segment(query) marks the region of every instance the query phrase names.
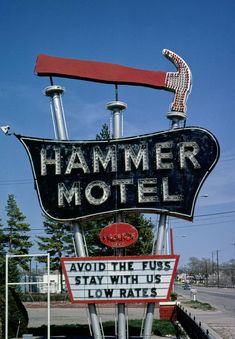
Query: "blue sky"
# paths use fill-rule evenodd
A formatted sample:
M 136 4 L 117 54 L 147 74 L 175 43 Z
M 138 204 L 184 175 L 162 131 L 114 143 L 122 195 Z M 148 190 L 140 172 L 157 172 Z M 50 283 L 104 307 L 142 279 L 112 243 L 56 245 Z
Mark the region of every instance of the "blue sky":
M 201 191 L 201 195 L 208 194 L 207 198 L 199 197 L 195 211 L 195 219 L 193 223 L 175 219 L 169 220 L 174 230 L 176 252 L 181 255 L 181 265 L 185 264 L 190 256 L 211 258 L 213 251 L 218 250 L 221 262 L 235 257 L 235 234 L 234 230 L 235 218 L 235 189 L 234 166 L 235 116 L 233 111 L 235 106 L 235 72 L 234 65 L 235 47 L 234 43 L 235 25 L 234 17 L 235 4 L 233 0 L 216 1 L 208 0 L 189 1 L 123 0 L 65 0 L 54 1 L 11 0 L 0 0 L 0 39 L 1 43 L 0 86 L 0 125 L 10 124 L 12 132 L 30 136 L 53 138 L 53 132 L 48 99 L 42 94 L 45 87 L 49 85 L 49 79 L 35 76 L 34 69 L 37 55 L 41 53 L 57 56 L 109 62 L 145 69 L 167 71 L 175 71 L 174 67 L 162 54 L 162 49 L 167 48 L 179 54 L 188 64 L 193 76 L 193 88 L 187 104 L 187 126 L 200 126 L 208 129 L 218 138 L 221 148 L 221 158 L 213 172 L 206 181 Z M 105 108 L 106 103 L 114 99 L 114 87 L 110 85 L 65 79 L 61 78 L 54 82 L 65 87 L 66 91 L 63 100 L 70 139 L 93 139 L 103 123 L 108 123 L 109 115 Z M 42 227 L 41 212 L 33 186 L 32 174 L 26 153 L 21 144 L 13 137 L 7 137 L 2 134 L 0 138 L 0 152 L 2 165 L 0 169 L 0 215 L 4 218 L 7 195 L 12 192 L 16 197 L 18 204 L 32 226 L 34 237 Z M 169 125 L 165 116 L 172 100 L 172 93 L 142 87 L 120 86 L 119 93 L 120 99 L 128 104 L 128 108 L 124 114 L 124 135 L 128 136 L 159 131 L 168 129 Z

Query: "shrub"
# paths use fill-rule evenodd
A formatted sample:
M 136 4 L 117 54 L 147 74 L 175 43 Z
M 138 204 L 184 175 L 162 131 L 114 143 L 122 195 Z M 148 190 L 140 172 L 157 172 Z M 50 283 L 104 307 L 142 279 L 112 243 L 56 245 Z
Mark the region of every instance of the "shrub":
M 16 291 L 12 288 L 9 288 L 9 302 L 8 317 L 9 321 L 8 322 L 8 331 L 9 337 L 15 337 L 17 333 L 21 335 L 27 331 L 28 320 L 28 316 L 27 311 L 21 301 L 19 296 Z M 2 287 L 0 290 L 0 321 L 2 324 L 2 333 L 4 333 L 5 329 L 5 307 L 4 290 Z
M 170 300 L 173 301 L 177 300 L 178 296 L 178 294 L 174 292 L 172 292 L 170 296 Z

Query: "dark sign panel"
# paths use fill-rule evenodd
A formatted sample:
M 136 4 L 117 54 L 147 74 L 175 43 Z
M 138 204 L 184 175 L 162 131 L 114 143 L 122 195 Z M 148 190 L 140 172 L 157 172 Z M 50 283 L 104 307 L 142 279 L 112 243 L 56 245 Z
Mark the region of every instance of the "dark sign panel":
M 218 160 L 219 154 L 219 146 L 215 137 L 207 130 L 195 127 L 196 128 L 183 128 L 134 137 L 99 141 L 64 141 L 48 140 L 18 136 L 28 152 L 32 166 L 35 183 L 41 206 L 45 213 L 56 220 L 64 221 L 101 216 L 117 211 L 158 213 L 163 212 L 178 217 L 192 219 L 196 198 L 202 184 Z
M 127 223 L 114 223 L 108 225 L 101 230 L 100 235 L 100 239 L 103 244 L 109 247 L 114 248 L 124 248 L 133 245 L 138 239 L 138 233 L 137 229 L 133 226 Z

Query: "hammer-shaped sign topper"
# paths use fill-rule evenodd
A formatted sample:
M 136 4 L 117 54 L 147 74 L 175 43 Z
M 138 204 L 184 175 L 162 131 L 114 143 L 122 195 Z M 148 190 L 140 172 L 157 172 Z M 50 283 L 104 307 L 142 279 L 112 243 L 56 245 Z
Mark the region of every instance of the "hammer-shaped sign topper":
M 35 71 L 40 76 L 55 76 L 71 78 L 105 83 L 134 85 L 151 87 L 176 92 L 171 107 L 171 111 L 186 113 L 186 101 L 191 88 L 191 73 L 189 68 L 185 61 L 175 53 L 165 48 L 162 53 L 177 67 L 177 72 L 168 72 L 145 70 L 138 69 L 115 64 L 101 62 L 72 59 L 43 55 L 39 55 L 37 59 Z

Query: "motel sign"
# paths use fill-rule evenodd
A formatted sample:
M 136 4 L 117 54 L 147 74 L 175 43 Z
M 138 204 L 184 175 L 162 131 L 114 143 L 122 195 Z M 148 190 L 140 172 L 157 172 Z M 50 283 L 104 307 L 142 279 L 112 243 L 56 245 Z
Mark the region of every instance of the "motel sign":
M 175 255 L 162 255 L 168 215 L 193 221 L 195 203 L 200 190 L 205 180 L 217 163 L 219 156 L 219 145 L 214 135 L 206 129 L 198 127 L 181 127 L 181 123 L 186 121 L 186 101 L 191 89 L 191 72 L 185 61 L 174 52 L 164 49 L 163 53 L 177 68 L 176 72 L 168 72 L 143 70 L 107 63 L 39 55 L 35 69 L 37 76 L 49 76 L 51 85 L 46 88 L 45 94 L 50 97 L 55 135 L 54 140 L 16 135 L 26 149 L 30 161 L 39 202 L 44 213 L 51 218 L 65 223 L 72 221 L 76 251 L 80 257 L 60 259 L 72 303 L 87 303 L 90 316 L 93 336 L 97 339 L 102 337 L 99 321 L 96 310 L 96 303 L 118 303 L 118 338 L 126 339 L 125 303 L 147 302 L 147 306 L 143 334 L 144 339 L 150 339 L 154 309 L 154 302 L 169 300 L 176 272 L 179 256 Z M 63 87 L 54 85 L 52 77 L 59 77 L 113 84 L 116 91 L 116 100 L 106 107 L 112 111 L 113 125 L 113 139 L 84 141 L 69 140 L 61 98 Z M 171 128 L 165 131 L 125 138 L 120 135 L 121 110 L 127 106 L 118 100 L 117 85 L 127 85 L 144 86 L 174 92 L 173 101 L 166 116 L 171 122 Z M 101 231 L 100 238 L 102 243 L 121 252 L 121 248 L 134 244 L 138 237 L 138 232 L 130 225 L 121 223 L 122 213 L 160 213 L 157 237 L 154 246 L 153 255 L 137 256 L 88 257 L 78 220 L 96 219 L 114 215 L 116 220 Z
M 192 219 L 196 198 L 202 184 L 218 160 L 219 148 L 216 138 L 207 130 L 196 127 L 188 128 L 171 130 L 152 134 L 114 140 L 92 141 L 59 141 L 17 136 L 27 150 L 33 171 L 37 192 L 42 209 L 49 216 L 59 221 L 76 220 L 92 217 L 100 217 L 119 211 L 131 212 L 135 211 L 151 213 L 159 213 L 163 211 L 170 215 L 188 219 Z

